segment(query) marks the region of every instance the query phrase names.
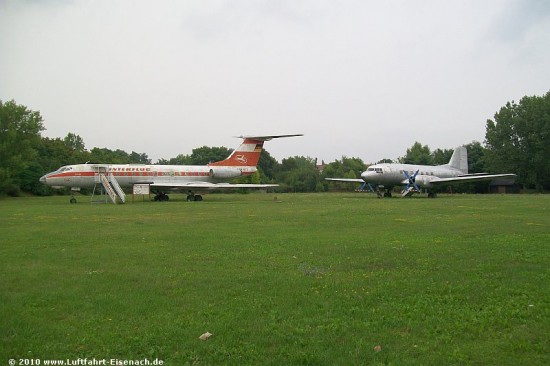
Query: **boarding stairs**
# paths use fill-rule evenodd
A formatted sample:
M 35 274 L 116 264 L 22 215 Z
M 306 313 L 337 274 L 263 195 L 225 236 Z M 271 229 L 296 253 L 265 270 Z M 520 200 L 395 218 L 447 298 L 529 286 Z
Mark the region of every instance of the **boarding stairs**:
M 403 197 L 407 197 L 411 196 L 415 193 L 420 193 L 420 191 L 414 187 L 412 186 L 402 191 L 401 196 Z
M 117 204 L 117 196 L 121 203 L 125 203 L 125 194 L 122 189 L 118 182 L 112 173 L 106 174 L 101 171 L 98 175 L 100 182 L 105 190 L 112 203 Z

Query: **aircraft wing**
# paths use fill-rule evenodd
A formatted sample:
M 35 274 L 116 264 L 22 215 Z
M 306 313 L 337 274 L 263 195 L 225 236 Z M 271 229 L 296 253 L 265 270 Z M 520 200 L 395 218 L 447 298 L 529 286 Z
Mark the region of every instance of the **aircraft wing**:
M 497 178 L 514 178 L 517 176 L 514 174 L 484 174 L 486 175 L 478 174 L 473 174 L 471 175 L 467 175 L 449 178 L 435 178 L 430 180 L 430 183 L 434 185 L 447 183 L 458 182 L 471 182 L 476 181 L 491 180 Z
M 150 184 L 150 187 L 158 188 L 179 189 L 211 190 L 224 189 L 232 189 L 243 188 L 260 189 L 264 188 L 277 187 L 279 184 L 239 184 L 221 183 L 199 182 L 171 182 L 169 183 L 154 183 Z
M 337 178 L 325 178 L 325 180 L 329 181 L 346 182 L 364 183 L 366 182 L 362 179 L 357 178 L 355 179 Z

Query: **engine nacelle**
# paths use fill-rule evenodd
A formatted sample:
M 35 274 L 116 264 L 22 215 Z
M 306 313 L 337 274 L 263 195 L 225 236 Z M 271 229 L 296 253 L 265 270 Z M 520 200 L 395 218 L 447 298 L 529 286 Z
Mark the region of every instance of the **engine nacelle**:
M 420 187 L 426 188 L 430 188 L 432 186 L 431 181 L 434 177 L 426 175 L 417 175 L 415 178 L 415 183 Z
M 222 179 L 228 179 L 240 177 L 242 175 L 242 171 L 238 170 L 239 169 L 223 168 L 211 168 L 209 173 L 211 177 Z

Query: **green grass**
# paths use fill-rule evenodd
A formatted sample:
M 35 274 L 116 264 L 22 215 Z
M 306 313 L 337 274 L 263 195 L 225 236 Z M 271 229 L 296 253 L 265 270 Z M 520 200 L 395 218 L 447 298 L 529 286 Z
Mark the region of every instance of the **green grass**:
M 70 205 L 67 197 L 0 199 L 0 365 L 10 358 L 73 359 L 79 358 L 162 359 L 169 365 L 251 364 L 338 365 L 370 364 L 405 365 L 549 365 L 550 361 L 550 195 L 442 195 L 437 199 L 377 199 L 367 194 L 228 194 L 208 195 L 203 202 L 185 202 L 183 196 L 165 203 L 139 202 L 122 205 L 91 204 L 82 196 L 77 205 Z M 207 342 L 197 339 L 206 330 L 214 334 Z

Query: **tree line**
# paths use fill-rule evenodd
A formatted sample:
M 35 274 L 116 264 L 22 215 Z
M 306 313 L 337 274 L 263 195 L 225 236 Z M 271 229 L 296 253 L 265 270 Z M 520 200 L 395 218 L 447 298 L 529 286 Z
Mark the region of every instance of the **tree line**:
M 63 138 L 48 138 L 41 135 L 45 128 L 41 114 L 13 101 L 0 101 L 0 195 L 18 196 L 23 192 L 39 195 L 51 195 L 51 189 L 39 183 L 39 177 L 64 165 L 86 162 L 128 164 L 152 164 L 147 154 L 95 147 L 86 151 L 83 139 L 75 133 L 69 133 Z M 514 173 L 518 175 L 517 182 L 525 188 L 539 191 L 550 190 L 550 91 L 542 96 L 525 96 L 518 102 L 507 102 L 486 124 L 485 144 L 475 141 L 467 144 L 469 169 L 470 173 Z M 263 183 L 277 183 L 281 192 L 319 192 L 331 190 L 354 190 L 354 185 L 324 181 L 327 177 L 358 178 L 368 165 L 359 158 L 343 157 L 327 164 L 311 157 L 301 156 L 288 157 L 279 162 L 271 156 L 267 150 L 263 149 L 258 166 L 258 172 L 250 177 L 242 178 L 240 182 Z M 436 165 L 449 163 L 453 149 L 432 149 L 416 141 L 398 161 L 403 163 Z M 226 158 L 233 151 L 225 147 L 203 147 L 192 149 L 192 154 L 178 156 L 168 159 L 160 159 L 157 164 L 175 164 L 200 165 Z M 457 186 L 454 191 L 481 192 L 487 191 L 487 182 Z M 378 162 L 391 162 L 390 158 L 384 160 Z

